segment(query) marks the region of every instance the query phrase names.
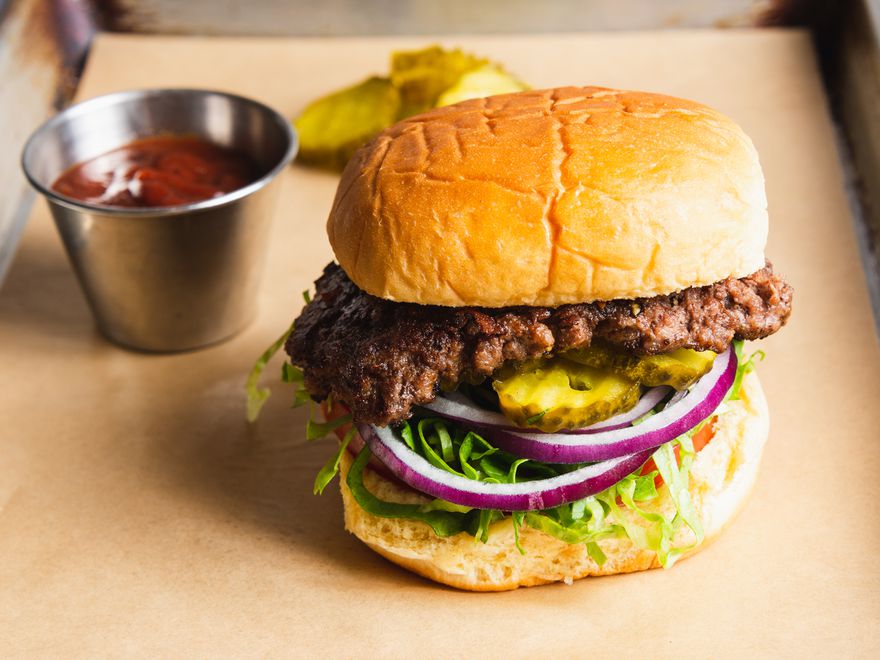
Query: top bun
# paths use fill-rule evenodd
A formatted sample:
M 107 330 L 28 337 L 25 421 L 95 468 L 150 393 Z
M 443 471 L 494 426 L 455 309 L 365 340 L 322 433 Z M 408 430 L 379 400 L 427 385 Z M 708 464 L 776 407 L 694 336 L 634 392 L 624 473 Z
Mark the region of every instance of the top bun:
M 568 87 L 503 95 L 438 108 L 390 127 L 354 155 L 343 173 L 328 223 L 329 238 L 339 263 L 356 285 L 372 295 L 395 301 L 452 306 L 550 306 L 591 301 L 654 296 L 749 274 L 763 267 L 768 222 L 763 177 L 755 147 L 739 126 L 727 117 L 701 104 L 663 95 L 588 87 Z

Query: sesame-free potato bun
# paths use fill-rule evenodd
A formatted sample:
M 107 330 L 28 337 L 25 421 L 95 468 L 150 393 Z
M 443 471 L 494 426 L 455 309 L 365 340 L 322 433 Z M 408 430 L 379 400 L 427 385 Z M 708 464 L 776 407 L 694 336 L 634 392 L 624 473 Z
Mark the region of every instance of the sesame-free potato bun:
M 344 171 L 328 221 L 329 238 L 339 264 L 360 289 L 387 300 L 449 306 L 545 306 L 660 295 L 751 273 L 763 267 L 768 220 L 763 177 L 754 145 L 738 125 L 717 111 L 696 102 L 658 94 L 587 87 L 567 87 L 495 96 L 440 108 L 393 125 L 356 153 Z

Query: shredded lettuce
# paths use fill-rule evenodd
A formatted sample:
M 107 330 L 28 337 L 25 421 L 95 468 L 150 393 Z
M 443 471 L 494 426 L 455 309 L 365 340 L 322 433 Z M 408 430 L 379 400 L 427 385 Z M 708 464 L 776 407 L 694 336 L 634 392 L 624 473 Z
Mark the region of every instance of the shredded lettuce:
M 304 377 L 303 371 L 288 362 L 282 363 L 281 378 L 282 382 L 287 383 L 303 383 Z
M 695 509 L 688 490 L 689 471 L 695 455 L 694 449 L 689 435 L 685 435 L 677 440 L 679 447 L 679 461 L 676 461 L 675 455 L 670 443 L 661 446 L 654 454 L 654 460 L 675 505 L 676 515 L 672 522 L 674 526 L 683 523 L 690 527 L 695 537 L 695 542 L 684 547 L 670 549 L 660 557 L 663 567 L 671 567 L 684 552 L 700 544 L 704 537 L 701 520 Z
M 572 519 L 564 510 L 568 505 L 542 511 L 531 511 L 525 513 L 525 522 L 531 527 L 571 544 L 595 542 L 599 539 L 618 535 L 618 530 L 606 522 L 606 515 L 604 507 L 600 503 L 599 506 L 602 510 L 599 516 L 594 517 L 594 512 L 589 509 L 591 514 L 579 519 Z M 596 502 L 602 502 L 596 497 Z
M 471 517 L 471 523 L 466 530 L 469 533 L 476 539 L 484 543 L 488 542 L 490 531 L 490 526 L 495 522 L 504 518 L 505 516 L 502 512 L 492 509 L 475 509 L 472 511 L 478 515 Z
M 259 387 L 259 381 L 267 365 L 288 339 L 294 329 L 295 323 L 291 323 L 290 327 L 259 356 L 249 373 L 245 386 L 246 394 L 246 413 L 248 421 L 252 423 L 256 421 L 263 406 L 271 394 L 271 390 L 267 387 Z M 298 407 L 313 400 L 304 385 L 304 376 L 303 371 L 286 360 L 281 367 L 281 381 L 294 387 L 293 407 Z M 307 305 L 311 302 L 311 297 L 307 289 L 302 295 Z
M 351 423 L 352 419 L 350 414 L 342 416 L 326 422 L 316 422 L 311 416 L 307 422 L 306 433 L 306 440 L 311 441 L 321 439 L 336 429 L 346 424 Z
M 247 401 L 247 418 L 249 422 L 255 422 L 259 415 L 261 408 L 272 393 L 268 387 L 259 387 L 259 380 L 267 364 L 283 345 L 293 330 L 293 323 L 289 328 L 261 354 L 253 366 L 249 374 L 245 385 Z M 282 371 L 282 377 L 284 380 L 286 371 Z M 291 365 L 291 370 L 296 368 Z M 286 379 L 285 382 L 293 382 Z
M 356 433 L 356 429 L 352 426 L 345 435 L 336 454 L 330 458 L 321 469 L 316 477 L 313 488 L 313 494 L 322 494 L 327 485 L 331 482 L 338 472 L 341 459 L 343 454 L 347 449 L 353 437 Z
M 744 376 L 755 370 L 755 361 L 762 361 L 767 356 L 763 351 L 757 350 L 752 353 L 745 359 L 743 359 L 743 352 L 744 342 L 741 340 L 735 340 L 733 344 L 738 360 L 738 364 L 734 382 L 725 400 L 738 400 Z
M 363 472 L 372 454 L 368 448 L 364 447 L 359 453 L 351 467 L 346 478 L 346 482 L 354 498 L 363 510 L 373 515 L 388 518 L 401 518 L 420 521 L 429 525 L 439 537 L 448 537 L 466 530 L 470 527 L 468 518 L 473 517 L 471 511 L 463 515 L 459 513 L 436 510 L 423 510 L 422 505 L 412 504 L 392 503 L 379 499 L 366 488 L 363 481 Z
M 294 392 L 294 399 L 291 407 L 295 408 L 304 405 L 308 403 L 312 403 L 312 398 L 308 391 L 304 388 L 300 389 L 296 389 Z
M 586 548 L 589 555 L 600 567 L 607 561 L 607 557 L 596 542 L 592 541 L 588 541 L 586 544 Z
M 521 511 L 511 512 L 511 517 L 515 540 L 515 546 L 520 553 L 520 554 L 525 555 L 525 551 L 520 542 L 520 531 L 525 521 L 525 512 Z

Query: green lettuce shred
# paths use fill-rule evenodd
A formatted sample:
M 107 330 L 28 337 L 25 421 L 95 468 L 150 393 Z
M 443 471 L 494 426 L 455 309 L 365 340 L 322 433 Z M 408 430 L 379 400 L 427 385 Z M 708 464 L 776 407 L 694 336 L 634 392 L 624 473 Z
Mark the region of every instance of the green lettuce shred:
M 295 390 L 294 395 L 294 399 L 291 407 L 295 408 L 312 402 L 312 398 L 308 391 L 304 388 Z
M 311 416 L 307 422 L 306 433 L 306 437 L 308 441 L 312 441 L 320 439 L 324 437 L 336 429 L 346 424 L 351 423 L 352 419 L 350 414 L 342 416 L 326 422 L 317 422 Z
M 345 435 L 335 455 L 330 458 L 321 469 L 316 477 L 313 488 L 313 494 L 322 494 L 327 485 L 331 482 L 338 472 L 342 456 L 347 449 L 353 437 L 356 433 L 356 429 L 352 426 Z
M 685 435 L 677 440 L 679 447 L 679 461 L 676 461 L 675 455 L 670 443 L 661 446 L 654 454 L 654 460 L 675 505 L 676 515 L 672 522 L 673 527 L 683 522 L 691 529 L 695 537 L 694 543 L 681 547 L 668 549 L 660 558 L 663 567 L 671 567 L 682 554 L 701 543 L 704 537 L 701 521 L 690 497 L 688 487 L 689 473 L 695 454 L 690 435 Z
M 733 385 L 724 400 L 738 400 L 743 379 L 745 375 L 755 370 L 755 361 L 762 361 L 767 355 L 761 350 L 757 350 L 752 353 L 744 360 L 743 358 L 744 342 L 736 339 L 733 343 L 738 361 L 738 365 Z
M 588 541 L 586 544 L 586 548 L 589 555 L 600 567 L 607 561 L 607 557 L 596 542 L 592 541 Z
M 302 370 L 288 362 L 282 363 L 281 378 L 282 382 L 287 383 L 303 383 L 304 377 Z
M 511 512 L 511 517 L 515 540 L 515 546 L 521 555 L 525 555 L 526 553 L 520 542 L 520 531 L 525 521 L 525 512 L 521 511 Z
M 295 327 L 291 324 L 289 328 L 261 354 L 250 371 L 245 385 L 247 406 L 246 411 L 248 421 L 252 423 L 256 421 L 262 407 L 271 394 L 270 388 L 264 387 L 259 387 L 259 380 L 267 364 L 283 345 Z M 282 379 L 286 372 L 282 371 Z
M 437 510 L 423 510 L 422 505 L 414 504 L 391 503 L 381 500 L 371 493 L 363 483 L 363 472 L 372 454 L 368 448 L 364 447 L 358 454 L 353 463 L 346 478 L 346 482 L 355 500 L 364 511 L 373 515 L 386 518 L 401 518 L 420 521 L 429 525 L 438 536 L 447 537 L 460 533 L 468 528 L 468 517 L 471 513 L 463 515 L 457 513 Z

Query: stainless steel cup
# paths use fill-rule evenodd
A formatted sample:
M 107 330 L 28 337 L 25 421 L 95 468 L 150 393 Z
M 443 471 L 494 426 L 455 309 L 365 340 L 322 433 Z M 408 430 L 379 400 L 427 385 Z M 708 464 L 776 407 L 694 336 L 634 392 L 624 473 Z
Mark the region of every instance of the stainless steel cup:
M 186 89 L 159 89 L 116 93 L 88 100 L 66 109 L 39 128 L 25 146 L 21 164 L 31 184 L 46 197 L 66 249 L 102 333 L 117 344 L 148 351 L 176 351 L 196 348 L 227 339 L 242 329 L 256 314 L 257 293 L 278 186 L 277 175 L 290 163 L 297 150 L 297 137 L 289 122 L 271 108 L 252 100 L 222 92 Z M 194 135 L 249 154 L 265 174 L 251 184 L 230 193 L 194 204 L 156 208 L 122 208 L 93 205 L 60 195 L 50 188 L 59 175 L 71 166 L 140 138 L 164 133 Z

